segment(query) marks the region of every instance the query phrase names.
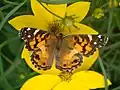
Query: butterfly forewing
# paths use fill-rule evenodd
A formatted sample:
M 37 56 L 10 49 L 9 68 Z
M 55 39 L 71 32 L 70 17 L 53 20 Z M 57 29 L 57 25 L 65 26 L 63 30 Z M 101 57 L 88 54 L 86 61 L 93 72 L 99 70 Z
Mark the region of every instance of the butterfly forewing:
M 33 28 L 22 28 L 20 32 L 20 36 L 22 40 L 23 39 L 25 43 L 25 46 L 28 50 L 29 51 L 32 53 L 30 57 L 31 57 L 31 62 L 35 67 L 36 68 L 40 70 L 43 69 L 41 70 L 46 70 L 51 68 L 54 56 L 53 57 L 54 46 L 56 42 L 56 39 L 53 38 L 55 38 L 54 36 L 50 36 L 50 34 L 45 31 Z
M 92 55 L 93 55 L 96 50 L 96 48 L 100 48 L 106 45 L 108 41 L 108 37 L 101 35 L 77 35 L 73 36 L 73 37 L 75 41 L 75 44 L 74 45 L 75 49 L 81 53 L 83 55 L 87 57 L 91 56 Z

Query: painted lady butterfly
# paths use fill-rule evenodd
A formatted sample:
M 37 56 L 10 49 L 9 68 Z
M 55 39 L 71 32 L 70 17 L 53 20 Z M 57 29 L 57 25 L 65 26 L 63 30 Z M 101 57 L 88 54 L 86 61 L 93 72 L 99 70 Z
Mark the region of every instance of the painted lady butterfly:
M 62 71 L 65 71 L 70 72 L 77 68 L 78 67 L 82 64 L 84 59 L 83 56 L 89 57 L 91 55 L 96 51 L 96 48 L 99 48 L 103 46 L 107 43 L 108 39 L 107 37 L 100 35 L 71 35 L 65 36 L 61 33 L 55 34 L 55 31 L 48 32 L 48 31 L 41 30 L 34 28 L 30 28 L 26 27 L 21 29 L 20 34 L 21 39 L 23 39 L 25 43 L 25 47 L 32 53 L 31 56 L 31 63 L 39 70 L 47 70 L 51 68 L 53 61 L 54 57 L 56 61 L 56 68 Z

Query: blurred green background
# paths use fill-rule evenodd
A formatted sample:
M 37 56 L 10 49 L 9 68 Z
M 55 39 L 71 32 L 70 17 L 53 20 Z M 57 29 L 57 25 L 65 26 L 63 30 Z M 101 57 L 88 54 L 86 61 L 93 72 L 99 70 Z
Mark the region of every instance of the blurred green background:
M 31 70 L 24 61 L 20 57 L 23 47 L 24 44 L 23 41 L 19 38 L 18 33 L 12 26 L 8 24 L 8 21 L 16 16 L 25 14 L 25 15 L 29 14 L 33 14 L 32 13 L 30 6 L 30 0 L 0 0 L 0 90 L 19 90 L 19 89 L 24 82 L 31 77 L 35 76 L 37 73 Z M 96 30 L 101 34 L 105 35 L 109 37 L 109 41 L 107 45 L 101 49 L 100 50 L 100 56 L 102 61 L 105 68 L 106 74 L 107 72 L 107 77 L 111 80 L 112 84 L 109 88 L 109 90 L 120 90 L 120 11 L 119 0 L 83 0 L 85 1 L 89 1 L 91 2 L 91 6 L 88 14 L 84 20 L 80 23 L 83 23 L 90 26 Z M 40 0 L 46 3 L 57 3 L 55 4 L 64 3 L 69 3 L 69 4 L 81 0 Z M 100 73 L 102 73 L 102 71 L 98 59 L 95 64 L 90 68 Z M 96 89 L 99 90 L 105 90 L 103 89 Z

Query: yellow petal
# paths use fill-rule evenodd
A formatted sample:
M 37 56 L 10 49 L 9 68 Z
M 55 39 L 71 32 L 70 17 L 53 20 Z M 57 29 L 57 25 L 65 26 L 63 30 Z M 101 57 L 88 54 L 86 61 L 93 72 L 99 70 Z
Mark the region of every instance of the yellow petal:
M 75 19 L 78 23 L 79 22 L 84 19 L 84 18 L 87 14 L 89 10 L 90 4 L 90 2 L 84 2 L 80 1 L 82 2 L 78 2 L 71 4 L 73 5 L 68 6 L 67 11 L 67 16 L 73 16 L 77 18 Z
M 51 74 L 58 75 L 61 71 L 57 69 L 56 69 L 55 65 L 55 61 L 54 61 L 51 69 L 49 70 L 39 70 L 36 68 L 34 66 L 31 61 L 30 56 L 30 52 L 25 48 L 24 48 L 21 56 L 23 57 L 21 58 L 24 58 L 29 67 L 33 69 L 35 71 L 41 74 Z
M 16 17 L 9 21 L 9 22 L 15 29 L 19 30 L 24 27 L 26 27 L 39 28 L 45 30 L 47 29 L 45 28 L 44 27 L 43 23 L 41 24 L 38 23 L 38 21 L 35 16 L 31 15 L 23 15 L 21 16 Z
M 72 80 L 69 82 L 69 86 L 71 89 L 69 90 L 89 90 L 89 88 L 83 85 L 82 82 L 78 82 L 74 80 Z
M 20 90 L 52 90 L 52 89 L 56 84 L 60 83 L 61 79 L 57 76 L 53 75 L 37 75 L 39 76 L 34 76 L 36 77 L 31 78 L 23 84 L 23 85 Z M 51 84 L 51 82 L 52 82 L 52 83 Z
M 67 82 L 63 82 L 65 81 L 62 82 L 56 86 L 53 90 L 71 90 L 69 86 L 69 83 Z
M 76 83 L 71 82 L 73 83 L 69 82 L 66 82 L 64 81 L 62 82 L 56 86 L 53 90 L 90 90 L 87 88 L 82 86 L 78 83 L 74 82 Z
M 104 76 L 96 72 L 92 71 L 81 71 L 79 72 L 78 72 L 74 74 L 73 74 L 71 82 L 75 82 L 73 83 L 77 82 L 75 83 L 80 83 L 80 86 L 84 86 L 90 89 L 103 88 L 105 87 L 104 78 Z M 108 85 L 111 85 L 111 83 L 108 79 L 107 82 L 108 80 Z
M 40 24 L 42 23 L 46 23 L 47 24 L 51 23 L 53 18 L 51 13 L 46 10 L 37 0 L 31 0 L 31 4 L 32 10 L 34 14 L 37 18 L 39 21 L 40 22 L 36 22 Z M 41 3 L 48 9 L 49 9 L 47 5 L 45 3 Z
M 66 8 L 67 4 L 58 4 L 60 5 L 56 4 L 52 5 L 54 4 L 48 4 L 48 6 L 52 12 L 59 16 L 63 18 L 65 17 Z M 57 20 L 55 19 L 60 20 L 60 18 L 59 18 L 54 16 L 54 20 Z
M 99 55 L 99 50 L 97 49 L 95 53 L 94 51 L 94 54 L 88 57 L 84 57 L 84 59 L 83 64 L 79 67 L 81 68 L 76 69 L 75 72 L 78 72 L 82 70 L 88 70 L 94 63 L 97 59 Z
M 65 27 L 63 32 L 62 30 L 62 33 L 66 35 L 80 34 L 86 34 L 97 35 L 99 33 L 90 27 L 86 25 L 78 23 L 74 23 L 74 25 L 70 27 Z

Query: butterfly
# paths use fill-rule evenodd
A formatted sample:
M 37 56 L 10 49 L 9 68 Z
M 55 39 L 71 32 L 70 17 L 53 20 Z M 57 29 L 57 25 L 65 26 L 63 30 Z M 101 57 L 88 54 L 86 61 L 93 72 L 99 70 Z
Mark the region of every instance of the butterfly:
M 34 66 L 36 68 L 39 70 L 47 70 L 51 68 L 54 58 L 56 61 L 56 68 L 62 71 L 71 72 L 77 68 L 80 67 L 84 60 L 84 57 L 88 57 L 92 55 L 93 55 L 97 48 L 100 48 L 105 45 L 108 41 L 108 37 L 101 35 L 70 35 L 66 36 L 61 33 L 56 34 L 55 31 L 50 32 L 42 30 L 35 28 L 33 28 L 25 27 L 21 29 L 19 34 L 20 34 L 21 39 L 23 39 L 25 43 L 25 48 L 27 48 L 30 53 L 31 51 L 31 62 Z

